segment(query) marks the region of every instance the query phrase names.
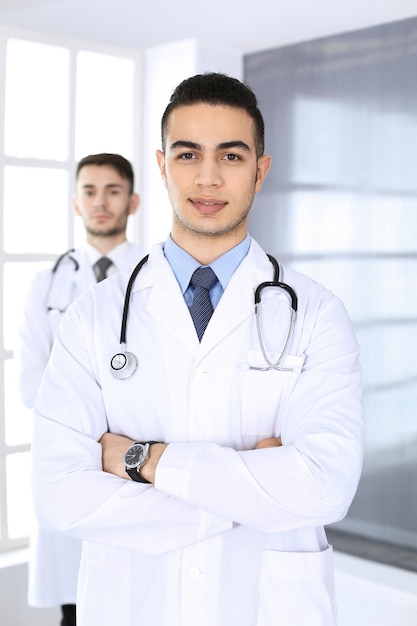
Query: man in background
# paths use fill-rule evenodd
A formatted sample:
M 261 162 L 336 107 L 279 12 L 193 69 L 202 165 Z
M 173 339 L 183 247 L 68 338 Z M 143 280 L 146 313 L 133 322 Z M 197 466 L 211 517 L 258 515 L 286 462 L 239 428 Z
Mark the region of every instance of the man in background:
M 76 172 L 76 193 L 73 200 L 74 213 L 81 217 L 86 233 L 86 241 L 83 247 L 67 252 L 58 259 L 53 268 L 39 272 L 30 286 L 19 330 L 21 343 L 19 353 L 19 384 L 22 401 L 26 407 L 32 408 L 35 400 L 57 331 L 63 315 L 70 304 L 89 287 L 120 270 L 128 269 L 137 263 L 142 256 L 141 249 L 126 240 L 126 230 L 129 216 L 137 212 L 140 197 L 134 191 L 134 174 L 130 162 L 118 154 L 98 154 L 87 156 L 79 162 Z M 31 606 L 39 607 L 62 606 L 62 626 L 73 626 L 75 622 L 76 589 L 82 542 L 73 538 L 37 529 L 31 541 L 31 556 L 29 566 L 29 580 L 28 601 Z

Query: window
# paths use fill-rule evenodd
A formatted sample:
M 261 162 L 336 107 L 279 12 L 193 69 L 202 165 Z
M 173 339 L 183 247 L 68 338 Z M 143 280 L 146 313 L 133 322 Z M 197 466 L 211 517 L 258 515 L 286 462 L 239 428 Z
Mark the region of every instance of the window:
M 0 251 L 2 304 L 0 314 L 3 330 L 1 369 L 2 403 L 0 410 L 0 551 L 26 544 L 32 522 L 30 487 L 30 447 L 32 423 L 31 412 L 24 408 L 19 398 L 14 354 L 17 340 L 16 325 L 19 319 L 28 285 L 37 270 L 49 266 L 56 257 L 84 239 L 84 232 L 72 215 L 71 202 L 75 164 L 84 155 L 100 152 L 114 152 L 122 154 L 135 165 L 139 148 L 139 127 L 138 82 L 140 75 L 140 55 L 129 51 L 101 50 L 80 46 L 69 41 L 62 45 L 54 45 L 34 35 L 32 39 L 11 36 L 0 32 L 0 38 L 6 50 L 0 89 L 0 110 L 4 110 L 4 152 L 0 154 L 0 182 L 2 189 L 2 209 L 3 237 Z

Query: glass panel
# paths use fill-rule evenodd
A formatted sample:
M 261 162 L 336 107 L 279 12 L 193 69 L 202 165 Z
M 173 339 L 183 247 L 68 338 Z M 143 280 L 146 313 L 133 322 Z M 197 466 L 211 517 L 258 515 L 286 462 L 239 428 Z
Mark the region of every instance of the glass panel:
M 417 219 L 416 202 L 414 196 L 356 194 L 351 191 L 340 191 L 327 188 L 316 190 L 301 190 L 293 189 L 289 194 L 279 193 L 264 194 L 256 199 L 256 206 L 260 209 L 256 215 L 256 223 L 251 215 L 251 232 L 262 232 L 262 243 L 269 251 L 278 250 L 280 258 L 283 254 L 298 255 L 320 254 L 325 252 L 341 254 L 346 253 L 413 253 L 417 250 Z
M 5 362 L 5 408 L 6 444 L 10 446 L 30 443 L 32 434 L 32 411 L 24 407 L 20 399 L 18 386 L 17 367 L 17 361 L 10 359 Z
M 7 509 L 8 513 L 7 518 L 10 539 L 16 539 L 29 536 L 33 525 L 34 518 L 31 489 L 30 470 L 31 463 L 30 452 L 10 454 L 6 459 L 7 504 Z
M 388 196 L 348 193 L 322 189 L 317 192 L 293 192 L 289 198 L 287 228 L 286 249 L 294 254 L 322 251 L 377 252 L 414 252 L 417 248 L 417 216 L 415 198 L 404 196 Z
M 353 320 L 361 350 L 366 420 L 366 448 L 364 470 L 357 494 L 346 518 L 336 526 L 374 540 L 382 540 L 408 547 L 417 548 L 417 419 L 417 361 L 415 355 L 417 340 L 417 227 L 415 162 L 417 157 L 417 112 L 415 83 L 417 20 L 412 19 L 247 56 L 245 76 L 261 102 L 266 124 L 267 150 L 273 157 L 273 169 L 256 200 L 250 219 L 250 232 L 277 258 L 323 283 L 343 299 Z M 403 557 L 402 563 L 411 562 L 413 557 Z M 371 549 L 366 556 L 375 557 Z
M 394 111 L 367 107 L 360 103 L 346 101 L 338 102 L 329 98 L 315 99 L 300 97 L 294 102 L 293 117 L 292 175 L 294 183 L 321 184 L 330 184 L 336 179 L 339 184 L 354 187 L 372 186 L 379 189 L 390 190 L 401 189 L 406 191 L 415 192 L 417 188 L 413 164 L 417 159 L 417 121 L 408 111 Z M 406 151 L 408 158 L 403 160 L 402 156 Z
M 6 350 L 15 350 L 17 343 L 17 333 L 16 328 L 22 316 L 23 307 L 29 285 L 37 271 L 51 266 L 51 262 L 44 262 L 40 263 L 33 262 L 29 263 L 6 263 L 4 267 L 4 289 L 3 312 L 3 322 L 4 344 Z
M 401 320 L 405 324 L 417 319 L 417 300 L 415 292 L 409 288 L 409 276 L 417 276 L 417 258 L 383 258 L 379 260 L 370 258 L 358 258 L 346 256 L 346 258 L 338 259 L 312 261 L 306 260 L 296 260 L 291 263 L 293 268 L 313 278 L 327 287 L 343 300 L 355 324 L 363 326 L 373 323 L 377 320 L 386 323 L 393 319 Z
M 119 57 L 83 51 L 78 53 L 77 66 L 75 155 L 78 160 L 90 153 L 109 152 L 120 153 L 128 159 L 132 159 L 134 134 L 133 129 L 134 83 L 135 72 L 133 60 Z
M 4 193 L 4 244 L 6 252 L 21 253 L 61 253 L 67 248 L 68 182 L 68 173 L 63 170 L 44 168 L 5 166 Z
M 5 133 L 5 154 L 17 157 L 32 157 L 47 159 L 66 160 L 68 152 L 69 87 L 69 51 L 64 48 L 15 39 L 9 39 L 7 45 L 6 74 Z

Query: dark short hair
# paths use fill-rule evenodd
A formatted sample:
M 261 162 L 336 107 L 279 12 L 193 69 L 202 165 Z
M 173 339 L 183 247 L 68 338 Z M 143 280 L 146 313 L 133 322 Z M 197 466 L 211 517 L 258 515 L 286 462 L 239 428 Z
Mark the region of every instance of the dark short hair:
M 221 73 L 203 73 L 186 79 L 179 84 L 172 94 L 169 103 L 164 112 L 161 123 L 162 148 L 165 152 L 168 118 L 171 112 L 181 106 L 188 106 L 201 103 L 234 107 L 246 111 L 253 121 L 254 127 L 256 153 L 258 157 L 262 156 L 264 151 L 264 121 L 258 106 L 257 99 L 250 87 L 237 79 Z
M 93 165 L 101 166 L 105 165 L 113 167 L 119 174 L 122 178 L 127 180 L 129 184 L 129 193 L 132 194 L 134 189 L 134 172 L 131 163 L 121 155 L 108 153 L 97 154 L 89 155 L 80 160 L 76 169 L 76 180 L 78 180 L 79 173 L 84 166 Z

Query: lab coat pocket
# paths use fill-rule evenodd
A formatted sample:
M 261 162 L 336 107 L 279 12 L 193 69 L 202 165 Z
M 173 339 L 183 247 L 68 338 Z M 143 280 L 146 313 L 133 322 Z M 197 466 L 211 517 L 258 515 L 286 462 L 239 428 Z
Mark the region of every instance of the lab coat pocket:
M 319 552 L 296 553 L 286 552 L 265 551 L 263 555 L 258 618 L 255 626 L 336 626 L 337 620 L 336 614 L 333 572 L 333 557 L 332 548 L 330 545 L 326 550 Z
M 119 623 L 127 626 L 131 625 L 131 604 L 130 555 L 127 551 L 88 542 L 84 542 L 78 583 L 77 602 L 77 626 L 90 626 L 95 623 L 104 626 L 114 626 Z
M 285 355 L 279 365 L 283 370 L 270 369 L 266 372 L 255 368 L 263 368 L 267 367 L 265 360 L 261 351 L 257 350 L 249 350 L 247 363 L 245 367 L 242 395 L 242 434 L 247 435 L 265 436 L 269 437 L 275 434 L 280 435 L 280 416 L 282 408 L 289 396 L 301 372 L 305 356 Z M 279 355 L 269 354 L 270 361 L 275 362 Z

